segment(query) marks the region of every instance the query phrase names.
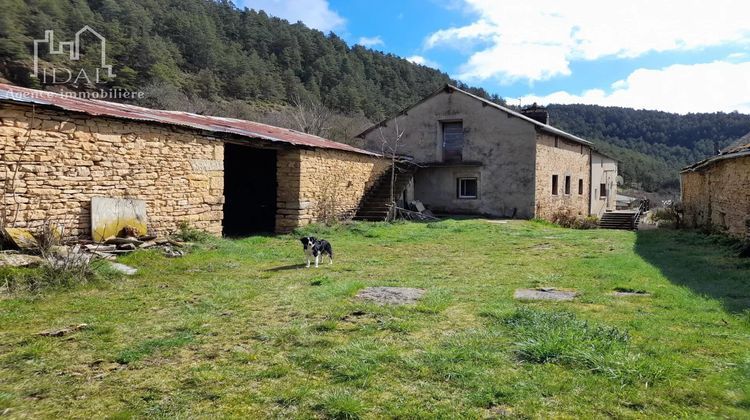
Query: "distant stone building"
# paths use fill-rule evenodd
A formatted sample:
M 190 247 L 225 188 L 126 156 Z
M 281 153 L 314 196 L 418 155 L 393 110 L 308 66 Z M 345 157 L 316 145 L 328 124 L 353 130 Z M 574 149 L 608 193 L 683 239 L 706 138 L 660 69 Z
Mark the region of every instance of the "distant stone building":
M 546 109 L 535 107 L 520 113 L 473 95 L 453 86 L 447 85 L 397 115 L 370 128 L 359 135 L 366 149 L 380 152 L 383 139 L 393 138 L 395 123 L 403 133 L 397 152 L 412 158 L 419 166 L 405 195 L 423 202 L 428 208 L 440 213 L 475 214 L 499 217 L 548 218 L 558 210 L 569 209 L 575 216 L 598 215 L 615 208 L 617 162 L 593 150 L 592 143 L 549 125 Z
M 37 228 L 48 219 L 69 221 L 72 235 L 84 236 L 91 233 L 91 199 L 95 197 L 117 197 L 138 199 L 146 201 L 149 229 L 157 233 L 173 232 L 182 221 L 215 234 L 244 235 L 259 232 L 286 232 L 325 217 L 347 217 L 355 212 L 365 192 L 387 169 L 389 163 L 377 154 L 300 132 L 247 121 L 149 109 L 100 101 L 77 99 L 56 94 L 0 84 L 0 200 L 3 222 L 18 227 Z
M 724 230 L 731 236 L 750 239 L 750 133 L 737 141 L 717 155 L 687 167 L 681 173 L 681 182 L 682 202 L 684 209 L 684 224 L 688 227 Z

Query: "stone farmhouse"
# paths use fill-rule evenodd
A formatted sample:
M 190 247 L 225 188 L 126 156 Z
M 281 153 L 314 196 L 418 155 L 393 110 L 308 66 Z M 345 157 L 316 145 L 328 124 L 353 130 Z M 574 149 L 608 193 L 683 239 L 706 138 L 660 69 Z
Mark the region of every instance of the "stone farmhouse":
M 474 214 L 498 217 L 549 218 L 560 209 L 567 209 L 574 215 L 600 215 L 615 210 L 616 198 L 617 161 L 595 151 L 590 142 L 549 125 L 547 112 L 542 108 L 533 108 L 520 113 L 474 95 L 449 84 L 396 115 L 370 128 L 358 135 L 367 150 L 382 152 L 384 142 L 392 144 L 396 135 L 396 124 L 401 135 L 397 151 L 411 160 L 417 169 L 406 173 L 413 178 L 410 183 L 405 183 L 407 200 L 416 199 L 437 213 Z
M 750 132 L 725 149 L 718 155 L 701 161 L 683 169 L 681 173 L 681 191 L 684 210 L 684 225 L 691 227 L 722 230 L 732 236 L 742 239 L 750 239 Z
M 70 219 L 70 235 L 83 236 L 91 234 L 91 200 L 95 197 L 124 197 L 145 201 L 149 230 L 155 233 L 174 231 L 182 221 L 211 233 L 235 236 L 261 232 L 285 232 L 326 217 L 348 217 L 356 211 L 365 192 L 384 174 L 389 164 L 377 154 L 308 134 L 248 121 L 150 109 L 95 100 L 85 100 L 53 93 L 0 84 L 0 195 L 2 210 L 0 222 L 12 227 L 37 228 L 47 220 Z

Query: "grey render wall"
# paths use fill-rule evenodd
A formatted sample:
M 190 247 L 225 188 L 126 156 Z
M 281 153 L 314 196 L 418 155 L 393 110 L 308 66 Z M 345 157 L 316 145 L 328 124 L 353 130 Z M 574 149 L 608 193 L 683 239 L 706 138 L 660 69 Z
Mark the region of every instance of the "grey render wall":
M 451 93 L 443 91 L 408 110 L 406 114 L 397 117 L 400 130 L 405 131 L 397 153 L 412 156 L 419 163 L 428 164 L 442 161 L 442 143 L 441 122 L 463 120 L 464 134 L 463 162 L 481 162 L 481 166 L 448 166 L 421 168 L 415 177 L 414 196 L 433 210 L 457 213 L 472 213 L 499 216 L 511 216 L 516 209 L 516 217 L 529 218 L 534 217 L 534 179 L 536 144 L 536 132 L 533 125 L 459 92 Z M 391 118 L 381 130 L 376 128 L 364 136 L 364 147 L 374 151 L 382 151 L 381 131 L 388 138 L 394 138 L 395 121 Z M 479 178 L 478 199 L 457 199 L 456 178 L 464 176 Z

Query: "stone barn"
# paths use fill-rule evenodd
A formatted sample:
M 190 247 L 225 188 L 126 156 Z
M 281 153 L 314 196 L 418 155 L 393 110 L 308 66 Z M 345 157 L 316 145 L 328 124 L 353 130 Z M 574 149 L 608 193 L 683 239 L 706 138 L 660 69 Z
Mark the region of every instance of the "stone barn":
M 602 164 L 593 169 L 597 184 L 592 189 L 592 160 L 594 152 L 592 143 L 548 124 L 548 115 L 545 109 L 537 107 L 518 112 L 479 97 L 448 84 L 397 115 L 371 127 L 359 135 L 366 149 L 380 152 L 385 139 L 392 144 L 397 124 L 401 134 L 397 152 L 408 157 L 414 164 L 410 170 L 404 170 L 403 175 L 412 177 L 412 183 L 404 182 L 407 199 L 417 199 L 434 212 L 450 214 L 475 214 L 495 217 L 550 218 L 555 212 L 565 209 L 575 216 L 599 215 L 614 208 L 596 198 L 596 206 L 592 206 L 592 194 L 602 194 L 599 183 L 617 180 L 617 165 L 608 164 L 606 176 Z M 615 193 L 615 188 L 608 187 L 603 196 Z M 600 154 L 596 154 L 602 159 L 609 159 Z
M 85 236 L 91 234 L 91 203 L 93 198 L 106 197 L 134 199 L 145 203 L 149 230 L 155 233 L 174 231 L 182 223 L 219 235 L 239 236 L 262 232 L 286 232 L 323 218 L 345 218 L 355 213 L 365 192 L 384 174 L 390 164 L 377 154 L 301 132 L 248 121 L 145 108 L 96 100 L 88 100 L 47 92 L 0 84 L 0 197 L 2 201 L 1 223 L 11 227 L 37 228 L 47 220 L 67 221 L 70 235 Z
M 741 239 L 750 238 L 750 133 L 734 143 L 717 155 L 683 169 L 681 173 L 681 189 L 684 212 L 684 224 L 688 227 L 703 228 L 724 231 L 730 235 Z

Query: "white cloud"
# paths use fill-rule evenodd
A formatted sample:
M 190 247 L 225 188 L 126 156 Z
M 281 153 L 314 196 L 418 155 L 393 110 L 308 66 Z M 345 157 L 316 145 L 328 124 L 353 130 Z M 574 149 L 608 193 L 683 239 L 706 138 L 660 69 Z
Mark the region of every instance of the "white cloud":
M 346 22 L 344 18 L 331 9 L 328 0 L 239 0 L 239 5 L 245 7 L 257 10 L 262 10 L 271 15 L 285 19 L 293 23 L 301 21 L 309 27 L 326 32 L 338 29 L 343 28 Z
M 651 52 L 698 49 L 711 46 L 750 41 L 750 3 L 745 0 L 631 0 L 623 2 L 576 0 L 537 0 L 530 2 L 487 0 L 464 0 L 467 10 L 478 15 L 478 19 L 469 25 L 444 29 L 431 34 L 425 41 L 425 47 L 451 46 L 463 49 L 471 43 L 482 43 L 481 47 L 460 68 L 457 77 L 469 80 L 481 80 L 495 78 L 503 82 L 511 82 L 521 79 L 535 81 L 570 74 L 570 62 L 576 60 L 593 60 L 605 57 L 633 58 Z
M 412 56 L 406 57 L 406 61 L 407 60 L 416 64 L 422 65 L 430 67 L 437 68 L 439 67 L 438 63 L 437 63 L 422 56 L 418 55 L 414 55 Z
M 379 45 L 382 46 L 384 45 L 384 42 L 380 36 L 375 36 L 373 37 L 361 37 L 357 42 L 357 44 L 367 47 L 371 48 Z
M 529 104 L 536 102 L 540 104 L 559 103 L 565 104 L 578 103 L 629 107 L 641 109 L 653 109 L 681 113 L 697 112 L 736 111 L 750 114 L 750 62 L 734 63 L 723 61 L 689 65 L 674 65 L 661 69 L 639 69 L 630 74 L 627 79 L 618 81 L 612 84 L 612 90 L 608 93 L 600 89 L 593 89 L 575 95 L 561 90 L 545 96 L 528 95 L 518 98 L 506 98 L 510 104 Z

